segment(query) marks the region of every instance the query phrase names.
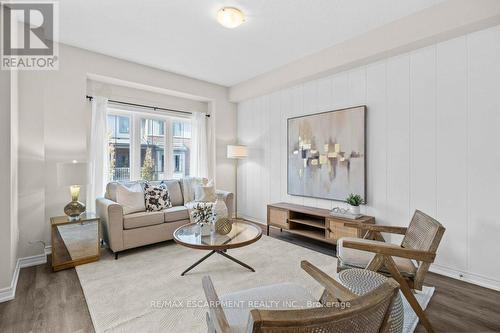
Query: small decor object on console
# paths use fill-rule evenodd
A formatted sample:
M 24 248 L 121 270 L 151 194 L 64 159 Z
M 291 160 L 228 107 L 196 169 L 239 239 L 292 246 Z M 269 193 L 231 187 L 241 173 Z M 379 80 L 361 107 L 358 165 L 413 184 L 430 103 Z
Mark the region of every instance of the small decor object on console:
M 232 224 L 230 220 L 226 217 L 221 217 L 223 218 L 219 218 L 215 223 L 215 229 L 217 233 L 221 235 L 225 235 L 229 233 L 232 229 Z
M 363 216 L 362 214 L 355 214 L 351 213 L 349 209 L 340 207 L 335 207 L 330 211 L 330 215 L 338 217 L 351 219 L 354 220 L 359 218 Z
M 172 206 L 169 193 L 166 185 L 162 183 L 157 186 L 154 186 L 146 182 L 144 186 L 144 195 L 145 201 L 146 211 L 150 212 L 157 211 L 161 211 Z
M 351 193 L 346 199 L 346 201 L 349 205 L 351 214 L 356 215 L 360 214 L 360 208 L 359 206 L 364 203 L 364 199 L 358 194 L 355 194 Z

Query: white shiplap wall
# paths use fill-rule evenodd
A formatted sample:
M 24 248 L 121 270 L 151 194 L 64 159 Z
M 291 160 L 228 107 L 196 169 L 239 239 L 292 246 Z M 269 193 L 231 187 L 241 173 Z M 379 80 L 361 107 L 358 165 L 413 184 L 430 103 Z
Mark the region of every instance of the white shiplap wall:
M 500 288 L 500 265 L 497 259 L 500 255 L 500 221 L 497 212 L 500 183 L 500 26 L 491 28 L 332 76 L 312 81 L 240 103 L 238 109 L 238 135 L 240 143 L 249 145 L 249 158 L 240 162 L 238 181 L 240 215 L 259 222 L 266 222 L 266 204 L 282 201 L 331 209 L 338 202 L 287 195 L 286 162 L 287 133 L 286 120 L 290 117 L 363 104 L 367 104 L 367 197 L 369 204 L 364 208 L 366 214 L 375 215 L 378 224 L 407 225 L 415 209 L 420 209 L 441 221 L 447 229 L 433 270 L 495 288 Z

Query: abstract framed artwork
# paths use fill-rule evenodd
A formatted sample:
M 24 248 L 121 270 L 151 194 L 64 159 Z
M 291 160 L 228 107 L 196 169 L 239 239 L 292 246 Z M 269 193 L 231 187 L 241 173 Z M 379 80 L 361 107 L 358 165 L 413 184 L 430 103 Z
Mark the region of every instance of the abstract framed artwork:
M 331 200 L 344 201 L 350 193 L 360 194 L 366 200 L 366 105 L 291 118 L 287 121 L 287 133 L 288 137 L 287 188 L 289 195 L 319 198 Z

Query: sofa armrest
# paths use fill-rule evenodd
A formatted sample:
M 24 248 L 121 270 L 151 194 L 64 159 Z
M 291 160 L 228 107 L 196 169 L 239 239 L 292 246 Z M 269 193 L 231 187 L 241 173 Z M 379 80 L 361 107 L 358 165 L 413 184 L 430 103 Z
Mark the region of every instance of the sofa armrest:
M 100 219 L 102 224 L 103 238 L 114 253 L 124 249 L 123 234 L 123 209 L 121 205 L 111 200 L 104 198 L 96 198 L 96 212 Z
M 216 194 L 218 199 L 224 201 L 226 205 L 228 211 L 229 217 L 233 217 L 234 215 L 234 195 L 232 192 L 220 190 L 216 190 Z

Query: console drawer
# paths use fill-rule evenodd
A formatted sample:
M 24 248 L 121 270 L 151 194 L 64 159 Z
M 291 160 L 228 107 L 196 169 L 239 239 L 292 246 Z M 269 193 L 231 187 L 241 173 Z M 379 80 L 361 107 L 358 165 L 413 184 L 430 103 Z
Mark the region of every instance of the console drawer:
M 268 210 L 268 224 L 276 226 L 287 229 L 289 228 L 288 223 L 289 213 L 288 211 L 269 207 Z
M 331 219 L 328 219 L 328 223 L 327 236 L 330 239 L 338 240 L 339 238 L 346 237 L 360 237 L 360 233 L 359 229 L 351 227 L 345 226 L 343 221 Z

